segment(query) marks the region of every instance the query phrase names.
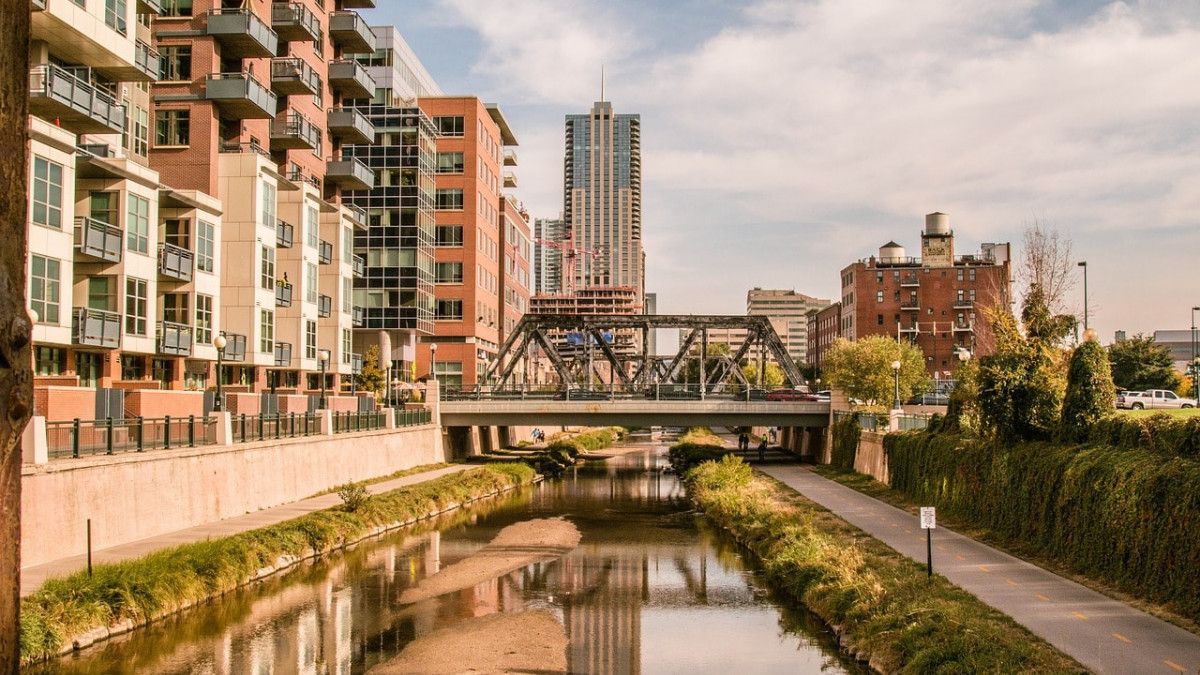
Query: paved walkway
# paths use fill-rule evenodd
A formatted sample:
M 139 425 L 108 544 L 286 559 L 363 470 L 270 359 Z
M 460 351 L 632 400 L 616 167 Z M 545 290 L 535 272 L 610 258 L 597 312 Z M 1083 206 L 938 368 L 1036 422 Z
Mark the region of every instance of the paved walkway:
M 110 563 L 140 557 L 161 549 L 188 543 L 232 535 L 250 530 L 272 525 L 337 505 L 342 502 L 336 494 L 326 494 L 203 525 L 176 531 L 93 552 L 93 564 Z M 36 591 L 47 579 L 64 576 L 87 568 L 87 555 L 79 555 L 21 569 L 21 597 Z M 376 483 L 366 487 L 372 493 L 380 493 L 478 467 L 478 464 L 460 464 Z
M 941 527 L 933 532 L 934 552 L 934 571 L 1020 623 L 1093 671 L 1105 673 L 1200 673 L 1200 637 L 1024 561 Z M 926 541 L 916 516 L 813 473 L 808 467 L 794 466 L 764 466 L 761 469 L 899 552 L 924 564 L 926 558 Z

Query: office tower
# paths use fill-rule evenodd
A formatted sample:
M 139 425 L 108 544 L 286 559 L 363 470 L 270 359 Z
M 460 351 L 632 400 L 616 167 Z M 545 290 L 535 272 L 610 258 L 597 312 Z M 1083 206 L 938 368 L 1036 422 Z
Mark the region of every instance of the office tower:
M 747 292 L 747 315 L 768 317 L 781 320 L 784 325 L 784 330 L 780 332 L 780 336 L 792 359 L 797 363 L 806 363 L 808 344 L 808 320 L 806 316 L 810 310 L 822 308 L 830 304 L 829 300 L 815 298 L 789 289 L 770 289 L 754 288 Z
M 552 295 L 565 292 L 563 282 L 563 244 L 566 234 L 565 224 L 561 217 L 556 219 L 534 219 L 534 264 L 535 294 Z

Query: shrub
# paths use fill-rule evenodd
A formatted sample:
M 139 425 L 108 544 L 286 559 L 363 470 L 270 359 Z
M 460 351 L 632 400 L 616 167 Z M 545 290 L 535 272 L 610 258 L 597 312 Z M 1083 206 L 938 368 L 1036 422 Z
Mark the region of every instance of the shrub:
M 360 483 L 348 483 L 337 488 L 336 493 L 343 502 L 343 508 L 350 513 L 357 513 L 365 509 L 370 503 L 371 496 L 364 485 Z
M 1076 348 L 1072 354 L 1068 371 L 1066 391 L 1063 402 L 1060 435 L 1063 439 L 1076 442 L 1084 440 L 1093 426 L 1104 417 L 1113 414 L 1115 392 L 1108 357 L 1103 347 L 1095 340 L 1086 340 Z
M 831 466 L 843 471 L 853 471 L 862 428 L 858 420 L 858 413 L 851 413 L 834 422 L 831 432 L 832 437 L 831 456 Z
M 706 428 L 699 427 L 690 429 L 670 447 L 668 458 L 674 471 L 682 476 L 693 467 L 701 463 L 712 460 L 717 460 L 726 455 L 731 454 L 733 450 L 725 447 L 721 439 Z

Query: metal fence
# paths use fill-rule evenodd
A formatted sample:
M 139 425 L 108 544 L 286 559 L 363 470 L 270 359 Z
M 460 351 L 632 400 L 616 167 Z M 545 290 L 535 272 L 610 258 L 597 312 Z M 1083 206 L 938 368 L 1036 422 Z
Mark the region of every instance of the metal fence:
M 333 433 L 379 430 L 386 427 L 386 418 L 385 413 L 379 412 L 332 412 Z
M 276 413 L 252 415 L 243 414 L 231 416 L 233 442 L 240 443 L 272 439 L 291 438 L 317 435 L 321 434 L 320 417 L 312 413 Z
M 899 427 L 899 431 L 908 431 L 924 429 L 928 427 L 929 415 L 907 414 L 903 414 L 898 416 Z
M 207 445 L 215 442 L 215 419 L 203 417 L 166 417 L 160 418 L 145 418 L 59 421 L 47 422 L 47 434 L 48 454 L 50 459 L 79 457 Z
M 397 428 L 402 427 L 430 424 L 432 421 L 432 416 L 431 411 L 425 408 L 417 409 L 407 409 L 395 408 L 393 412 L 395 425 Z
M 834 411 L 833 416 L 836 424 L 852 417 L 857 417 L 859 425 L 862 430 L 874 432 L 887 432 L 890 425 L 889 414 L 880 414 L 867 412 L 849 411 Z M 899 431 L 905 431 L 918 430 L 927 428 L 930 419 L 930 415 L 902 413 L 898 415 L 898 423 Z

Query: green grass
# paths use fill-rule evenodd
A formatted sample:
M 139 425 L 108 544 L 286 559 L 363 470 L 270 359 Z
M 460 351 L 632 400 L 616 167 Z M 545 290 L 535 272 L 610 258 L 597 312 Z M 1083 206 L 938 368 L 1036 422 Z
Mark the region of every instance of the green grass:
M 360 481 L 356 484 L 365 486 L 387 481 L 412 475 L 436 470 L 449 467 L 455 464 L 445 462 L 420 465 L 392 473 L 387 475 Z M 311 495 L 311 497 L 321 496 L 336 492 L 341 486 L 334 487 Z
M 908 673 L 959 673 L 994 672 L 1053 673 L 1083 672 L 1084 668 L 1010 619 L 939 576 L 927 580 L 923 568 L 819 506 L 770 479 L 754 474 L 749 466 L 732 456 L 702 464 L 685 474 L 690 495 L 710 520 L 729 531 L 761 561 L 772 584 L 809 608 L 830 625 L 838 627 L 844 647 L 869 661 L 876 671 Z
M 1177 418 L 1181 418 L 1200 417 L 1200 409 L 1196 408 L 1186 409 L 1163 409 L 1156 408 L 1152 409 L 1133 410 L 1123 409 L 1118 409 L 1116 413 L 1135 418 L 1143 418 L 1150 417 L 1156 414 L 1165 414 Z
M 723 440 L 709 429 L 704 427 L 691 428 L 670 447 L 669 454 L 669 460 L 674 470 L 681 475 L 693 467 L 706 461 L 717 460 L 726 455 L 733 453 L 733 449 L 724 447 Z
M 83 632 L 128 620 L 141 624 L 229 591 L 252 580 L 261 569 L 275 565 L 283 556 L 298 557 L 331 551 L 359 539 L 376 527 L 413 521 L 445 507 L 533 481 L 536 472 L 522 464 L 493 464 L 372 496 L 364 508 L 352 513 L 338 506 L 271 526 L 217 539 L 183 545 L 124 562 L 96 566 L 92 577 L 83 572 L 49 581 L 21 602 L 20 648 L 22 661 L 28 663 L 53 656 L 67 640 Z

